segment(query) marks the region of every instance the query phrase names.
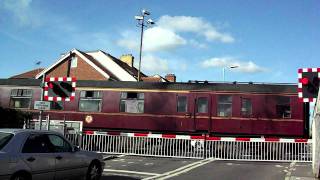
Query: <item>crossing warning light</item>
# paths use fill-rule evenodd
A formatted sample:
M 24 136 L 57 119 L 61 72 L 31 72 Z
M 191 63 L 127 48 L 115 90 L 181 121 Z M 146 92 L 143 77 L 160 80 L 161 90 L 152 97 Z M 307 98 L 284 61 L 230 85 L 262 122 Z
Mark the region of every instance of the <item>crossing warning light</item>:
M 318 95 L 319 88 L 320 68 L 303 68 L 298 70 L 299 83 L 298 84 L 298 96 L 301 102 L 315 102 Z
M 44 100 L 47 101 L 70 101 L 74 100 L 75 94 L 76 83 L 76 79 L 72 77 L 47 77 L 45 78 L 44 91 Z

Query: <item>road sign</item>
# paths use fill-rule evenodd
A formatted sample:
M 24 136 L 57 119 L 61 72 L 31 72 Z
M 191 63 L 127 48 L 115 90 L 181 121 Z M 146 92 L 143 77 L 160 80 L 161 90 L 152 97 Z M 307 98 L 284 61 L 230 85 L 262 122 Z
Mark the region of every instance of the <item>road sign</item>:
M 298 70 L 299 83 L 298 84 L 298 95 L 299 99 L 303 102 L 315 102 L 316 99 L 318 95 L 319 88 L 320 72 L 320 68 L 303 68 Z
M 46 101 L 35 101 L 34 104 L 34 109 L 41 110 L 50 110 L 50 102 Z
M 70 101 L 74 100 L 75 96 L 76 80 L 76 78 L 72 77 L 47 77 L 45 78 L 44 91 L 44 100 L 47 101 Z

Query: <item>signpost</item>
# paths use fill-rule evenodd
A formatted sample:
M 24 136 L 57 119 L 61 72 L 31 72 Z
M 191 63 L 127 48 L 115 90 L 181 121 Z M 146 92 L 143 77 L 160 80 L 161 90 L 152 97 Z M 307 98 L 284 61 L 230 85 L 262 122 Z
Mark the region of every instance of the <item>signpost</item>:
M 35 101 L 34 104 L 34 109 L 41 110 L 50 110 L 50 104 L 52 104 L 48 101 Z
M 34 105 L 34 109 L 39 109 L 40 111 L 40 129 L 41 131 L 42 122 L 41 117 L 44 110 L 50 110 L 50 101 L 71 101 L 75 99 L 76 79 L 75 77 L 45 77 L 45 74 L 44 76 L 42 86 L 42 90 L 41 101 L 36 101 Z M 50 120 L 48 117 L 47 122 L 47 130 L 49 130 L 50 126 Z

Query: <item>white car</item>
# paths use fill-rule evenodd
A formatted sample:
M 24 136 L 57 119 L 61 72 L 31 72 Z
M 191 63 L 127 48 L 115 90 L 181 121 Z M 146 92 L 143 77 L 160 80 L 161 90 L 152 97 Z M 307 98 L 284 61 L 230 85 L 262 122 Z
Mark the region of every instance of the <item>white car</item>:
M 0 129 L 0 180 L 42 180 L 79 179 L 96 180 L 100 179 L 102 172 L 104 168 L 104 164 L 102 155 L 97 153 L 79 150 L 79 148 L 72 146 L 60 133 L 49 131 L 45 131 L 21 129 Z

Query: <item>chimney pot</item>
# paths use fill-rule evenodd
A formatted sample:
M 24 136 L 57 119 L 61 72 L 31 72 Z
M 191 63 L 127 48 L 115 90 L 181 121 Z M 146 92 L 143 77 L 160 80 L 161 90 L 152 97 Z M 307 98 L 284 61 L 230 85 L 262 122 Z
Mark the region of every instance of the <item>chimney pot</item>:
M 133 67 L 134 60 L 134 56 L 133 58 L 132 54 L 123 54 L 125 55 L 121 55 L 120 58 L 121 61 L 127 64 L 131 67 Z
M 176 78 L 175 74 L 168 74 L 165 76 L 165 80 L 166 79 L 170 82 L 176 82 Z

